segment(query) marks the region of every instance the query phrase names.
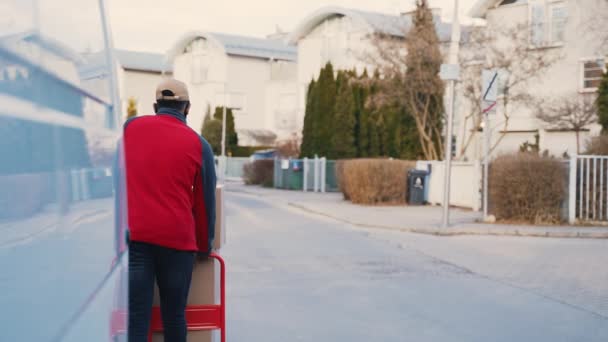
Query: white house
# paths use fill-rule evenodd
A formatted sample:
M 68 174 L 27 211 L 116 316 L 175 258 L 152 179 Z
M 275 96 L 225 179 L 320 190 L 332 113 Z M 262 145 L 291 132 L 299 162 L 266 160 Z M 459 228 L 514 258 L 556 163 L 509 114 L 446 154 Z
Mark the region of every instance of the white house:
M 368 60 L 373 54 L 375 47 L 372 40 L 376 34 L 388 35 L 396 37 L 403 37 L 412 24 L 411 12 L 394 15 L 337 7 L 324 7 L 307 16 L 289 36 L 289 43 L 297 45 L 298 61 L 298 124 L 301 131 L 304 119 L 307 88 L 312 78 L 317 78 L 320 70 L 327 62 L 331 62 L 335 69 L 349 70 L 356 69 L 360 74 L 365 69 L 373 72 L 374 66 Z M 437 32 L 442 45 L 442 49 L 447 50 L 451 30 L 451 26 L 441 21 L 439 10 L 433 10 Z
M 115 50 L 115 55 L 120 67 L 118 72 L 118 76 L 121 100 L 123 107 L 123 113 L 126 117 L 126 110 L 129 98 L 136 99 L 138 115 L 149 115 L 154 113 L 153 106 L 155 102 L 155 94 L 156 86 L 160 81 L 163 74 L 168 75 L 172 74 L 172 66 L 166 62 L 164 55 L 155 53 L 130 51 L 126 50 Z
M 192 106 L 188 124 L 194 129 L 200 132 L 206 111 L 225 104 L 233 110 L 235 117 L 235 127 L 239 136 L 239 145 L 271 145 L 277 140 L 285 139 L 297 131 L 295 114 L 296 104 L 296 50 L 282 41 L 281 36 L 266 39 L 206 32 L 190 32 L 178 39 L 168 54 L 168 60 L 172 62 L 174 77 L 185 82 L 189 88 Z
M 561 156 L 565 152 L 571 155 L 577 152 L 577 141 L 575 132 L 567 129 L 558 129 L 553 125 L 537 119 L 534 99 L 543 98 L 552 98 L 556 101 L 566 98 L 571 98 L 581 102 L 596 92 L 602 73 L 606 68 L 607 47 L 605 43 L 608 38 L 608 3 L 603 0 L 479 0 L 471 10 L 471 17 L 486 19 L 486 29 L 525 27 L 528 35 L 527 50 L 531 56 L 535 54 L 552 54 L 557 57 L 555 62 L 541 72 L 538 77 L 516 86 L 518 92 L 528 94 L 533 100 L 532 104 L 521 104 L 513 108 L 506 119 L 503 110 L 504 94 L 499 86 L 497 109 L 490 117 L 490 126 L 491 144 L 496 146 L 493 156 L 503 153 L 517 151 L 524 142 L 534 143 L 537 134 L 541 151 L 548 150 L 552 155 Z M 470 147 L 463 156 L 470 159 L 478 159 L 482 152 L 482 134 L 476 134 Z M 600 129 L 597 124 L 589 124 L 581 131 L 579 142 L 582 150 L 589 137 L 598 134 Z M 461 125 L 458 132 L 459 146 L 474 132 L 479 132 L 479 127 L 473 127 L 470 120 L 467 125 Z M 507 37 L 500 37 L 495 44 L 508 44 Z M 459 115 L 466 115 L 466 111 L 460 111 Z M 506 76 L 499 72 L 499 79 Z

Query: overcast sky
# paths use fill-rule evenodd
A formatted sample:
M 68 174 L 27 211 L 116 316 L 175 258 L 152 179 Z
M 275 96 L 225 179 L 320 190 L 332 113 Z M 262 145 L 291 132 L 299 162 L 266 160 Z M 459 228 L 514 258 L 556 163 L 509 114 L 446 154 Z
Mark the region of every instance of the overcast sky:
M 277 25 L 285 31 L 290 31 L 309 14 L 323 6 L 337 6 L 395 14 L 413 9 L 415 0 L 335 0 L 331 1 L 315 0 L 221 0 L 217 1 L 197 0 L 109 0 L 109 9 L 115 44 L 118 48 L 142 51 L 165 52 L 181 34 L 191 30 L 199 30 L 262 37 L 274 32 Z M 431 7 L 442 8 L 443 17 L 451 17 L 453 6 L 453 0 L 430 0 Z M 465 14 L 476 0 L 460 0 L 460 13 Z

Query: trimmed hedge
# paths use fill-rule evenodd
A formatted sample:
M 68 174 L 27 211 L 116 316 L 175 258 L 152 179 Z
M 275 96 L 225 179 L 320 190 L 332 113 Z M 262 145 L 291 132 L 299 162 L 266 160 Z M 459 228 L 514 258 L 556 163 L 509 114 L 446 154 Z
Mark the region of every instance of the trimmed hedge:
M 274 182 L 274 160 L 270 159 L 263 159 L 259 160 L 256 160 L 250 163 L 245 164 L 243 168 L 243 177 L 246 185 L 261 185 L 265 187 L 272 187 Z
M 535 224 L 558 223 L 562 221 L 562 204 L 567 195 L 566 183 L 567 179 L 567 170 L 563 163 L 554 158 L 531 153 L 517 153 L 498 157 L 491 163 L 489 173 L 489 196 L 490 212 L 499 220 L 503 221 L 531 223 Z
M 345 199 L 350 200 L 354 203 L 359 204 L 401 204 L 405 203 L 407 190 L 407 172 L 411 169 L 415 168 L 415 162 L 411 161 L 380 159 L 356 159 L 338 161 L 336 168 L 338 179 L 339 187 L 343 194 Z

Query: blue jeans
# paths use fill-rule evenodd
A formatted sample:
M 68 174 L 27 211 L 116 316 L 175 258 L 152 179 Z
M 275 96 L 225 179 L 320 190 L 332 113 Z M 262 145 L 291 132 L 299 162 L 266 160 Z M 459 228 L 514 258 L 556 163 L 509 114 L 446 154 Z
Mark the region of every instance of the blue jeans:
M 181 251 L 139 242 L 131 241 L 129 245 L 129 313 L 128 332 L 129 342 L 147 342 L 150 324 L 155 277 L 158 285 L 161 304 L 161 312 L 163 324 L 165 342 L 186 342 L 186 336 L 187 330 L 185 316 L 185 311 L 195 257 L 195 252 Z

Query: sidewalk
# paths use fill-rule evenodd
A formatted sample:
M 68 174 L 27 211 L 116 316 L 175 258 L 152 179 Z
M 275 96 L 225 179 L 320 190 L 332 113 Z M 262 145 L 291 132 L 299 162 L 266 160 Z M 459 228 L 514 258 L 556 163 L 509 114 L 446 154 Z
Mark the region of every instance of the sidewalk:
M 243 193 L 260 197 L 277 204 L 285 204 L 292 208 L 313 214 L 323 216 L 359 227 L 383 229 L 399 231 L 443 236 L 466 235 L 528 236 L 539 237 L 570 238 L 608 238 L 608 227 L 550 226 L 538 226 L 476 223 L 481 217 L 481 213 L 460 209 L 450 209 L 450 220 L 451 226 L 447 229 L 441 228 L 442 208 L 437 206 L 368 206 L 356 205 L 342 199 L 342 193 L 309 193 L 261 188 L 256 186 L 247 186 L 236 183 L 229 183 L 225 189 L 229 192 Z

